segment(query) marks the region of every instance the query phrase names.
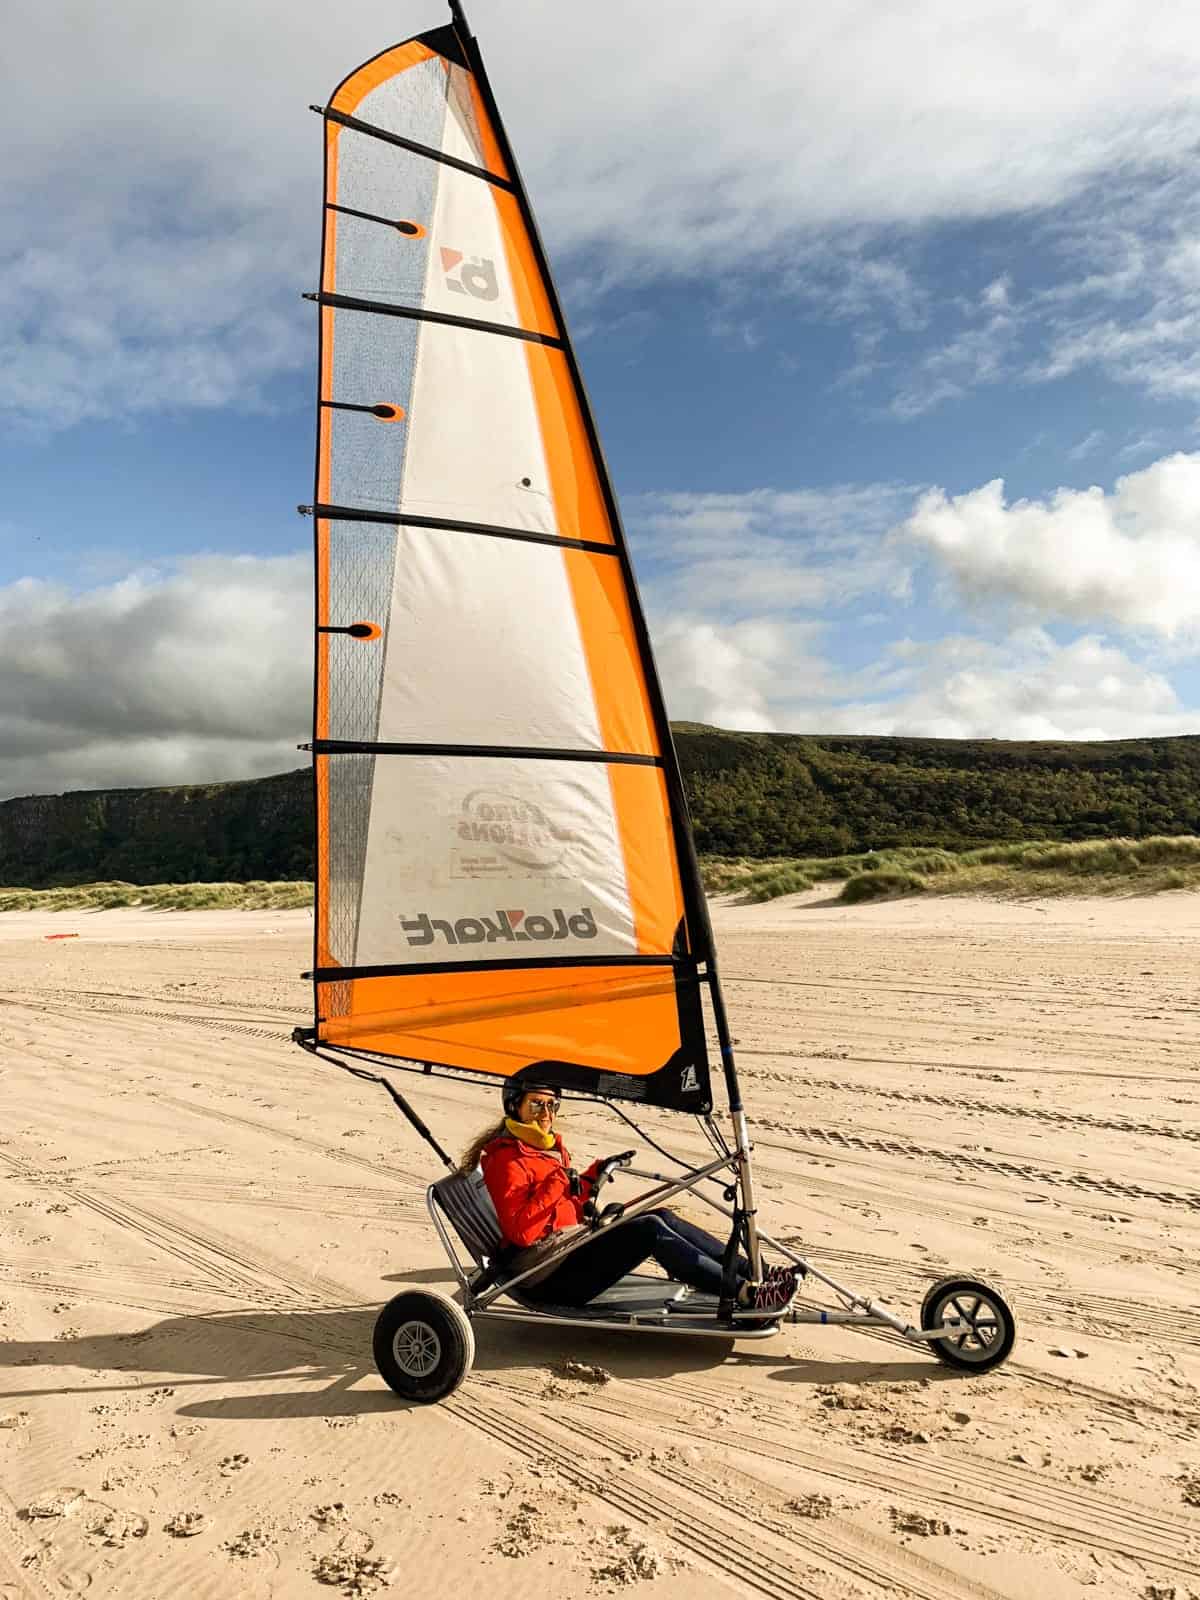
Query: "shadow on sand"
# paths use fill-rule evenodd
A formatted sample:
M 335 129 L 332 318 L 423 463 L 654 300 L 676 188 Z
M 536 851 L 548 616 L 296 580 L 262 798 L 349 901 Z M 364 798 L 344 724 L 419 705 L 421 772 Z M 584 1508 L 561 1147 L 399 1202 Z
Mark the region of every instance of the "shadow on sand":
M 370 1351 L 379 1304 L 309 1310 L 253 1310 L 167 1318 L 134 1333 L 97 1334 L 59 1340 L 0 1343 L 0 1367 L 54 1367 L 90 1373 L 108 1382 L 56 1383 L 46 1389 L 4 1389 L 0 1400 L 27 1400 L 38 1395 L 131 1393 L 168 1383 L 176 1392 L 178 1416 L 201 1418 L 349 1417 L 409 1408 L 378 1379 Z M 483 1374 L 552 1368 L 566 1359 L 603 1366 L 617 1378 L 632 1379 L 707 1373 L 722 1367 L 763 1370 L 779 1381 L 808 1384 L 889 1382 L 953 1376 L 931 1360 L 883 1359 L 878 1362 L 816 1361 L 792 1358 L 724 1340 L 649 1333 L 641 1335 L 516 1324 L 478 1323 L 474 1370 Z M 271 1392 L 200 1398 L 196 1389 L 277 1382 L 289 1385 Z M 445 1283 L 446 1272 L 422 1270 L 393 1275 L 388 1283 Z

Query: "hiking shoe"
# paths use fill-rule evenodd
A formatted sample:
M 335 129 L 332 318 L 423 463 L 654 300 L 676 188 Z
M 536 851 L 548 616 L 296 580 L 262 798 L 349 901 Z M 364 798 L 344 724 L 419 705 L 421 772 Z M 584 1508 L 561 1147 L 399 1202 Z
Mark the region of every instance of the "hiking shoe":
M 756 1286 L 751 1297 L 750 1308 L 759 1313 L 778 1314 L 786 1310 L 795 1298 L 799 1287 L 799 1278 L 795 1267 L 771 1268 L 763 1282 Z
M 768 1283 L 791 1276 L 802 1279 L 805 1274 L 803 1269 L 793 1264 L 783 1265 L 776 1265 L 767 1267 L 764 1273 L 763 1282 Z

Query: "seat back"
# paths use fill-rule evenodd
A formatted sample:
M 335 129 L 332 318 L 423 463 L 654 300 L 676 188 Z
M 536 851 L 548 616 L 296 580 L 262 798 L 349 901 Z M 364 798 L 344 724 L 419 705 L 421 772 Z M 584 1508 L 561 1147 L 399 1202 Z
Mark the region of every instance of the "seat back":
M 445 1216 L 477 1264 L 482 1268 L 488 1261 L 495 1263 L 504 1244 L 497 1217 L 481 1173 L 478 1169 L 470 1174 L 456 1173 L 432 1184 L 432 1192 Z

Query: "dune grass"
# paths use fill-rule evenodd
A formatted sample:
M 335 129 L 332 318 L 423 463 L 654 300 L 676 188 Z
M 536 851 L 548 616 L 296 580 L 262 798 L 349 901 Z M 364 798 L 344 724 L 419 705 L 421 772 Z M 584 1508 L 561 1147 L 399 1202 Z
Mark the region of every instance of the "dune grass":
M 87 911 L 122 907 L 182 911 L 207 909 L 278 910 L 309 907 L 313 901 L 313 885 L 307 882 L 254 882 L 242 883 L 211 883 L 135 885 L 118 881 L 47 889 L 0 888 L 0 911 Z
M 822 859 L 752 861 L 746 858 L 713 858 L 702 863 L 709 893 L 733 893 L 746 902 L 763 901 L 821 883 L 843 881 L 839 898 L 848 903 L 923 893 L 980 895 L 1000 898 L 1148 894 L 1173 889 L 1200 888 L 1200 836 L 1188 835 L 1140 839 L 1108 839 L 1065 843 L 1058 841 L 1002 843 L 959 853 L 931 848 L 904 848 Z
M 1200 888 L 1200 835 L 1131 839 L 1122 838 L 1065 843 L 1058 841 L 1001 843 L 959 853 L 933 848 L 909 847 L 824 858 L 755 859 L 744 857 L 706 857 L 701 862 L 704 885 L 710 894 L 735 894 L 743 903 L 758 903 L 823 884 L 842 883 L 839 899 L 848 903 L 926 893 L 978 895 L 1001 898 L 1149 894 L 1166 890 Z M 124 907 L 182 911 L 206 909 L 277 910 L 311 907 L 314 886 L 304 881 L 138 885 L 110 882 L 46 889 L 0 888 L 0 911 L 82 911 Z

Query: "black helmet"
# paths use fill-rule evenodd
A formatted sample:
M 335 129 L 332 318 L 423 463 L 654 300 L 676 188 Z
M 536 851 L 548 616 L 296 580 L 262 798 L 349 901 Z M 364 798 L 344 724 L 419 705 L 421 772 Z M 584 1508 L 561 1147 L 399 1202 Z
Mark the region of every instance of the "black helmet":
M 552 1093 L 557 1097 L 560 1093 L 559 1085 L 553 1081 L 554 1074 L 550 1070 L 562 1064 L 552 1061 L 541 1061 L 523 1067 L 506 1079 L 502 1087 L 502 1102 L 505 1116 L 516 1119 L 522 1097 L 528 1093 L 536 1090 Z

